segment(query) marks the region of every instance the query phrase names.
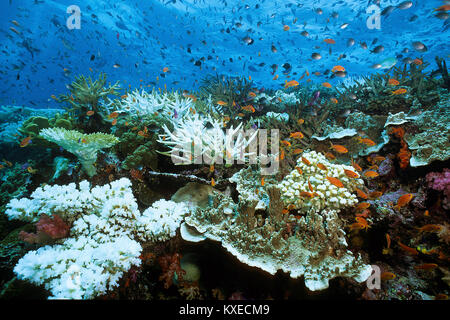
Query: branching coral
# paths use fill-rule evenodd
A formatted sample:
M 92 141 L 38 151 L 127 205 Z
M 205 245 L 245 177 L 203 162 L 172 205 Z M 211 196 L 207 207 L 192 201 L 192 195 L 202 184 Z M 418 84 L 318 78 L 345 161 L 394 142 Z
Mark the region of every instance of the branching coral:
M 286 207 L 290 205 L 304 212 L 311 210 L 318 211 L 326 209 L 339 210 L 345 207 L 350 207 L 358 202 L 356 195 L 352 194 L 356 187 L 362 187 L 363 181 L 358 178 L 359 174 L 355 174 L 355 178 L 351 178 L 346 174 L 345 170 L 353 172 L 353 167 L 349 166 L 333 164 L 328 161 L 322 154 L 313 151 L 305 153 L 298 159 L 296 168 L 278 185 L 282 192 L 282 198 Z M 337 179 L 343 184 L 340 188 L 337 183 L 332 179 Z
M 141 214 L 138 208 L 131 189 L 131 182 L 124 178 L 107 185 L 95 187 L 91 189 L 87 181 L 81 182 L 79 188 L 72 184 L 65 186 L 47 186 L 37 189 L 32 193 L 31 198 L 13 199 L 7 206 L 6 215 L 11 219 L 19 219 L 27 221 L 38 221 L 42 215 L 58 215 L 71 226 L 70 236 L 61 243 L 53 246 L 46 246 L 28 253 L 20 260 L 14 269 L 20 279 L 25 279 L 37 284 L 44 284 L 46 288 L 52 292 L 54 298 L 91 298 L 103 294 L 117 285 L 120 277 L 133 266 L 139 266 L 141 262 L 139 258 L 142 248 L 138 241 L 161 241 L 173 235 L 182 216 L 188 213 L 188 209 L 182 204 L 161 200 Z
M 186 117 L 178 122 L 173 132 L 165 124 L 163 127 L 165 133 L 160 135 L 158 142 L 169 147 L 172 150 L 166 155 L 171 155 L 172 159 L 178 164 L 204 163 L 202 161 L 209 164 L 222 163 L 224 158 L 227 162 L 237 160 L 243 162 L 248 161 L 248 157 L 254 153 L 245 151 L 250 144 L 255 141 L 258 132 L 254 131 L 247 137 L 241 129 L 242 123 L 235 128 L 232 126 L 224 132 L 222 122 L 215 120 L 210 116 L 202 116 L 195 114 Z
M 67 109 L 69 113 L 77 116 L 77 121 L 83 124 L 85 128 L 91 131 L 107 125 L 104 120 L 108 116 L 109 110 L 108 106 L 113 102 L 108 96 L 118 96 L 120 87 L 118 81 L 113 85 L 109 84 L 106 88 L 106 74 L 101 73 L 98 79 L 93 82 L 90 76 L 87 78 L 82 75 L 78 76 L 68 87 L 71 94 L 63 95 L 65 94 L 60 95 L 57 101 L 66 103 L 71 107 Z M 95 112 L 90 116 L 86 114 L 89 110 Z
M 170 93 L 166 92 L 158 94 L 154 89 L 150 94 L 144 90 L 141 91 L 135 90 L 122 99 L 119 106 L 119 110 L 140 116 L 155 117 L 159 115 L 167 119 L 171 122 L 176 122 L 190 112 L 195 109 L 194 101 L 188 97 L 184 97 L 177 92 Z
M 113 135 L 101 133 L 84 134 L 74 130 L 68 130 L 61 128 L 49 128 L 41 130 L 40 136 L 47 140 L 57 144 L 76 156 L 89 176 L 92 176 L 96 174 L 96 169 L 94 164 L 97 159 L 97 155 L 98 151 L 104 148 L 110 148 L 120 140 Z

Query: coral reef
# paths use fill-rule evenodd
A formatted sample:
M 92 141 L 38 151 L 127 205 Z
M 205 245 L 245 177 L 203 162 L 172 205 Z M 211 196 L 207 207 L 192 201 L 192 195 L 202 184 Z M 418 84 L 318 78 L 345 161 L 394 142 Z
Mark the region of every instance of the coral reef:
M 190 229 L 186 231 L 194 231 L 204 237 L 221 242 L 222 246 L 239 259 L 243 263 L 260 268 L 272 274 L 279 270 L 290 273 L 293 278 L 304 276 L 306 286 L 311 290 L 320 290 L 328 287 L 328 281 L 337 276 L 351 277 L 360 282 L 365 280 L 371 274 L 371 268 L 363 263 L 360 257 L 355 258 L 346 247 L 342 222 L 337 215 L 337 210 L 328 209 L 322 210 L 305 210 L 306 214 L 300 217 L 285 213 L 280 190 L 276 184 L 266 181 L 264 185 L 259 187 L 260 193 L 264 190 L 268 195 L 269 203 L 266 208 L 257 209 L 258 199 L 252 198 L 245 199 L 246 193 L 240 194 L 240 202 L 236 205 L 229 196 L 217 192 L 213 192 L 211 204 L 206 208 L 198 208 L 184 219 Z M 242 179 L 239 190 L 247 190 L 248 168 L 246 172 L 233 177 L 233 181 Z M 350 203 L 354 201 L 349 193 Z M 345 203 L 340 206 L 352 205 Z

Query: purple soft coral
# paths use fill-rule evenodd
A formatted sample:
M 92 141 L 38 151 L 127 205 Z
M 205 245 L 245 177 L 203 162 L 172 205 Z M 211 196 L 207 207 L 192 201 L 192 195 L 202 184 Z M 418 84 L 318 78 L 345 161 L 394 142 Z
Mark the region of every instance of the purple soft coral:
M 450 209 L 450 169 L 446 168 L 441 173 L 437 172 L 431 172 L 426 175 L 426 180 L 429 188 L 434 190 L 443 192 L 444 196 L 442 203 L 443 208 L 447 210 Z

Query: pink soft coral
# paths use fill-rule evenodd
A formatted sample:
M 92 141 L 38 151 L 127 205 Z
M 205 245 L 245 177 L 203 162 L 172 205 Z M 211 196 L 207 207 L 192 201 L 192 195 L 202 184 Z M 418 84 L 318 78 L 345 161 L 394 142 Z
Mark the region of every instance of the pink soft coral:
M 438 191 L 442 191 L 444 196 L 443 200 L 442 205 L 444 209 L 449 210 L 450 208 L 450 169 L 446 168 L 441 173 L 437 172 L 431 172 L 426 175 L 426 180 L 428 184 L 428 187 L 434 190 Z
M 158 258 L 158 261 L 162 269 L 162 273 L 159 280 L 164 281 L 164 286 L 167 290 L 173 283 L 173 278 L 176 273 L 178 277 L 178 281 L 181 282 L 183 276 L 186 272 L 181 269 L 180 263 L 181 255 L 177 253 L 170 255 L 166 255 Z
M 50 240 L 54 240 L 66 237 L 69 233 L 70 227 L 57 215 L 52 215 L 53 219 L 43 213 L 40 218 L 36 225 L 37 233 L 28 233 L 22 230 L 19 234 L 19 237 L 24 241 L 31 243 L 44 243 Z

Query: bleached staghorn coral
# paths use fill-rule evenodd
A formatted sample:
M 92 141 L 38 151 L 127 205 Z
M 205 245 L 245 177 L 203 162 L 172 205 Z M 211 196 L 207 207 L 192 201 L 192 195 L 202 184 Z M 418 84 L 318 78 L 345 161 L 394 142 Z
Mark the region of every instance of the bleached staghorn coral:
M 98 151 L 105 148 L 109 148 L 119 142 L 118 138 L 110 134 L 100 133 L 84 134 L 75 130 L 68 130 L 56 127 L 57 128 L 47 128 L 40 131 L 39 135 L 47 140 L 57 144 L 76 156 L 89 176 L 93 176 L 97 173 L 94 164 L 97 158 Z
M 180 164 L 203 163 L 202 160 L 209 164 L 222 163 L 224 158 L 227 162 L 238 160 L 243 162 L 248 161 L 248 157 L 255 154 L 252 152 L 245 152 L 246 148 L 255 141 L 258 131 L 251 132 L 248 136 L 241 129 L 243 124 L 241 122 L 235 129 L 232 125 L 229 129 L 223 129 L 223 123 L 219 120 L 213 119 L 210 115 L 204 116 L 197 114 L 189 114 L 178 122 L 172 131 L 165 124 L 163 127 L 165 133 L 159 136 L 158 142 L 167 146 L 171 149 L 170 154 L 173 160 Z
M 35 190 L 29 199 L 25 198 L 12 200 L 7 206 L 6 215 L 11 219 L 19 219 L 27 221 L 37 221 L 42 214 L 50 215 L 57 214 L 72 225 L 69 238 L 64 239 L 62 243 L 28 252 L 18 263 L 14 269 L 20 279 L 29 280 L 37 284 L 44 284 L 46 288 L 52 292 L 54 298 L 81 298 L 88 299 L 103 294 L 108 290 L 116 286 L 118 280 L 131 266 L 140 264 L 139 256 L 142 250 L 140 242 L 165 240 L 174 235 L 183 216 L 188 213 L 188 208 L 182 203 L 160 200 L 142 213 L 139 210 L 131 188 L 131 183 L 126 177 L 107 185 L 90 188 L 88 181 L 82 181 L 78 189 L 73 183 L 66 186 L 47 186 Z
M 312 152 L 306 152 L 298 159 L 296 168 L 278 185 L 281 191 L 283 201 L 286 206 L 292 205 L 303 212 L 313 210 L 317 212 L 325 209 L 338 210 L 355 205 L 358 201 L 356 195 L 353 194 L 355 187 L 363 187 L 363 180 L 358 178 L 350 178 L 345 174 L 344 170 L 354 171 L 354 167 L 330 163 L 321 153 Z M 327 177 L 339 179 L 345 187 L 340 188 L 332 184 Z M 302 161 L 302 157 L 311 163 L 309 165 Z M 302 195 L 302 192 L 310 193 L 314 196 Z M 327 170 L 318 168 L 321 163 Z M 313 192 L 310 188 L 311 185 Z
M 199 207 L 185 218 L 181 234 L 186 241 L 200 241 L 206 238 L 220 242 L 222 246 L 244 263 L 274 274 L 279 270 L 289 273 L 292 278 L 304 277 L 306 286 L 311 290 L 321 290 L 327 288 L 329 280 L 339 276 L 351 278 L 359 282 L 365 281 L 371 273 L 371 266 L 364 264 L 359 255 L 354 255 L 347 248 L 343 223 L 338 216 L 338 209 L 354 203 L 351 197 L 341 197 L 347 202 L 337 204 L 333 201 L 323 202 L 331 208 L 319 205 L 299 207 L 302 217 L 298 218 L 282 211 L 285 206 L 281 197 L 283 193 L 275 179 L 266 179 L 264 186 L 258 183 L 260 176 L 259 171 L 251 167 L 242 169 L 229 180 L 236 182 L 239 195 L 239 203 L 235 204 L 230 196 L 216 192 L 211 195 L 212 205 L 206 208 Z M 261 201 L 266 203 L 265 207 L 260 205 Z M 308 154 L 312 158 L 319 157 Z
M 188 97 L 183 96 L 177 92 L 169 93 L 168 92 L 160 93 L 154 90 L 149 93 L 143 90 L 140 93 L 138 89 L 128 94 L 125 99 L 121 100 L 120 111 L 124 111 L 133 114 L 144 116 L 160 115 L 168 119 L 172 122 L 176 122 L 183 117 L 195 107 L 192 99 Z

